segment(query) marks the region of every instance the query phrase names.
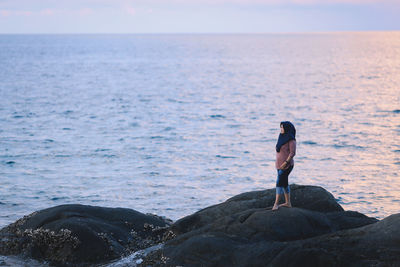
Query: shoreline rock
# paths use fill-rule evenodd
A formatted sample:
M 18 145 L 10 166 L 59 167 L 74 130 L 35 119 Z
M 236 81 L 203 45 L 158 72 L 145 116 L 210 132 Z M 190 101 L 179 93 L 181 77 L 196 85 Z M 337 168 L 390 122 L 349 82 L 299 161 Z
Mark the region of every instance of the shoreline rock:
M 38 260 L 46 261 L 53 265 L 64 266 L 87 266 L 107 262 L 141 249 L 163 242 L 163 235 L 167 233 L 168 228 L 171 222 L 156 215 L 146 215 L 131 209 L 99 207 L 73 204 L 74 205 L 62 205 L 35 212 L 0 230 L 0 255 L 17 255 Z
M 390 216 L 380 221 L 354 211 L 346 211 L 338 204 L 333 195 L 321 187 L 313 186 L 291 185 L 291 195 L 293 208 L 281 208 L 276 211 L 270 210 L 275 198 L 275 189 L 270 189 L 239 194 L 219 204 L 208 207 L 174 222 L 154 215 L 146 215 L 130 209 L 97 207 L 78 205 L 62 205 L 33 213 L 0 230 L 0 255 L 17 255 L 47 261 L 52 265 L 65 266 L 90 266 L 106 263 L 139 250 L 159 244 L 163 244 L 160 248 L 146 255 L 138 266 L 301 266 L 400 266 L 400 213 Z

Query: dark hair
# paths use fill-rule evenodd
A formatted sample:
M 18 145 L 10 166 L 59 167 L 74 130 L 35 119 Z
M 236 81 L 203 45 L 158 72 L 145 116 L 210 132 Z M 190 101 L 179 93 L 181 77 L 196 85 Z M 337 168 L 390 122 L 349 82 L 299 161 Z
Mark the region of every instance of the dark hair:
M 295 140 L 296 130 L 293 124 L 289 121 L 283 121 L 279 124 L 284 127 L 284 134 L 280 133 L 278 139 L 276 146 L 276 151 L 279 152 L 281 147 L 281 146 L 285 144 L 291 140 Z

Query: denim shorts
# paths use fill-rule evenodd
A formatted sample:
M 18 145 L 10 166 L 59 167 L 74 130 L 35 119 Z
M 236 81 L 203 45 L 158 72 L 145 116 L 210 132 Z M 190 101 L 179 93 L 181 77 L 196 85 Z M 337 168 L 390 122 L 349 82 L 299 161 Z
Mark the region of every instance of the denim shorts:
M 288 177 L 291 172 L 293 168 L 293 166 L 291 166 L 287 169 L 283 170 L 278 169 L 277 172 L 278 172 L 276 186 L 276 194 L 290 193 L 290 187 L 288 183 Z

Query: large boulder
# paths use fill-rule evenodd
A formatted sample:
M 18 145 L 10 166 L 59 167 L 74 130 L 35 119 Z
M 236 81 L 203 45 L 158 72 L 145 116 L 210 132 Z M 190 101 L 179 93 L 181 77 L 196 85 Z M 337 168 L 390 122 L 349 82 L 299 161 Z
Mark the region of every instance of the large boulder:
M 155 215 L 146 215 L 130 209 L 97 207 L 78 205 L 63 205 L 33 213 L 0 230 L 0 254 L 5 255 L 17 254 L 63 266 L 91 266 L 107 262 L 139 250 L 146 255 L 139 265 L 146 266 L 325 266 L 400 266 L 400 213 L 379 221 L 354 211 L 344 211 L 331 194 L 321 187 L 311 186 L 291 185 L 292 208 L 281 207 L 276 211 L 271 210 L 275 197 L 275 189 L 250 192 L 235 196 L 220 204 L 206 208 L 173 223 Z
M 246 212 L 253 209 L 271 209 L 275 199 L 275 189 L 268 189 L 266 190 L 247 192 L 233 197 L 222 203 L 208 207 L 181 219 L 174 223 L 172 227 L 173 230 L 176 234 L 180 234 L 200 228 L 221 218 L 242 212 Z M 342 207 L 338 204 L 332 194 L 325 190 L 324 188 L 315 186 L 306 186 L 293 184 L 291 187 L 291 202 L 294 207 L 302 208 L 313 211 L 326 212 L 337 212 L 344 211 Z
M 169 221 L 154 215 L 146 215 L 131 209 L 119 208 L 109 208 L 81 205 L 61 205 L 33 213 L 0 230 L 0 254 L 5 255 L 17 254 L 40 260 L 45 260 L 53 264 L 60 265 L 82 266 L 105 262 L 158 243 L 162 241 L 162 237 L 169 225 Z
M 270 263 L 273 266 L 300 266 L 298 265 L 310 266 L 400 266 L 400 213 L 388 217 L 376 223 L 362 227 L 337 232 L 313 238 L 291 243 L 283 248 L 280 252 Z
M 260 240 L 255 242 L 218 232 L 195 235 L 180 242 L 168 242 L 163 249 L 147 256 L 142 265 L 146 267 L 149 260 L 152 266 L 240 266 L 283 266 L 314 266 L 318 267 L 337 266 L 400 266 L 400 213 L 388 217 L 376 223 L 352 229 L 343 230 L 310 238 L 296 240 L 284 242 L 280 241 Z
M 321 187 L 292 185 L 292 200 L 293 208 L 280 208 L 276 211 L 271 210 L 275 197 L 275 189 L 244 193 L 227 200 L 226 202 L 206 208 L 179 220 L 172 225 L 171 229 L 176 236 L 173 240 L 168 241 L 163 248 L 148 255 L 143 262 L 144 267 L 149 263 L 153 265 L 212 266 L 299 266 L 326 266 L 336 266 L 352 264 L 375 263 L 393 264 L 395 259 L 400 260 L 400 243 L 396 242 L 400 239 L 399 231 L 393 225 L 400 226 L 400 217 L 388 218 L 378 223 L 378 220 L 353 211 L 344 211 L 331 194 Z M 389 252 L 383 257 L 379 250 L 385 245 L 389 246 Z M 379 252 L 372 253 L 374 249 Z M 369 255 L 364 255 L 367 250 Z

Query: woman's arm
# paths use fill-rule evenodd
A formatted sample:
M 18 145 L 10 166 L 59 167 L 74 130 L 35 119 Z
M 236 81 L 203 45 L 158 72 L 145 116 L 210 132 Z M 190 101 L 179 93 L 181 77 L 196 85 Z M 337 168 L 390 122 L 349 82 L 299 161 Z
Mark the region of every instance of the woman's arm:
M 296 154 L 296 141 L 294 140 L 290 140 L 289 143 L 289 152 L 290 152 L 288 157 L 286 161 L 288 163 L 293 159 Z
M 296 141 L 294 140 L 290 140 L 289 143 L 289 154 L 287 159 L 283 163 L 280 167 L 280 169 L 285 169 L 289 164 L 296 154 Z

